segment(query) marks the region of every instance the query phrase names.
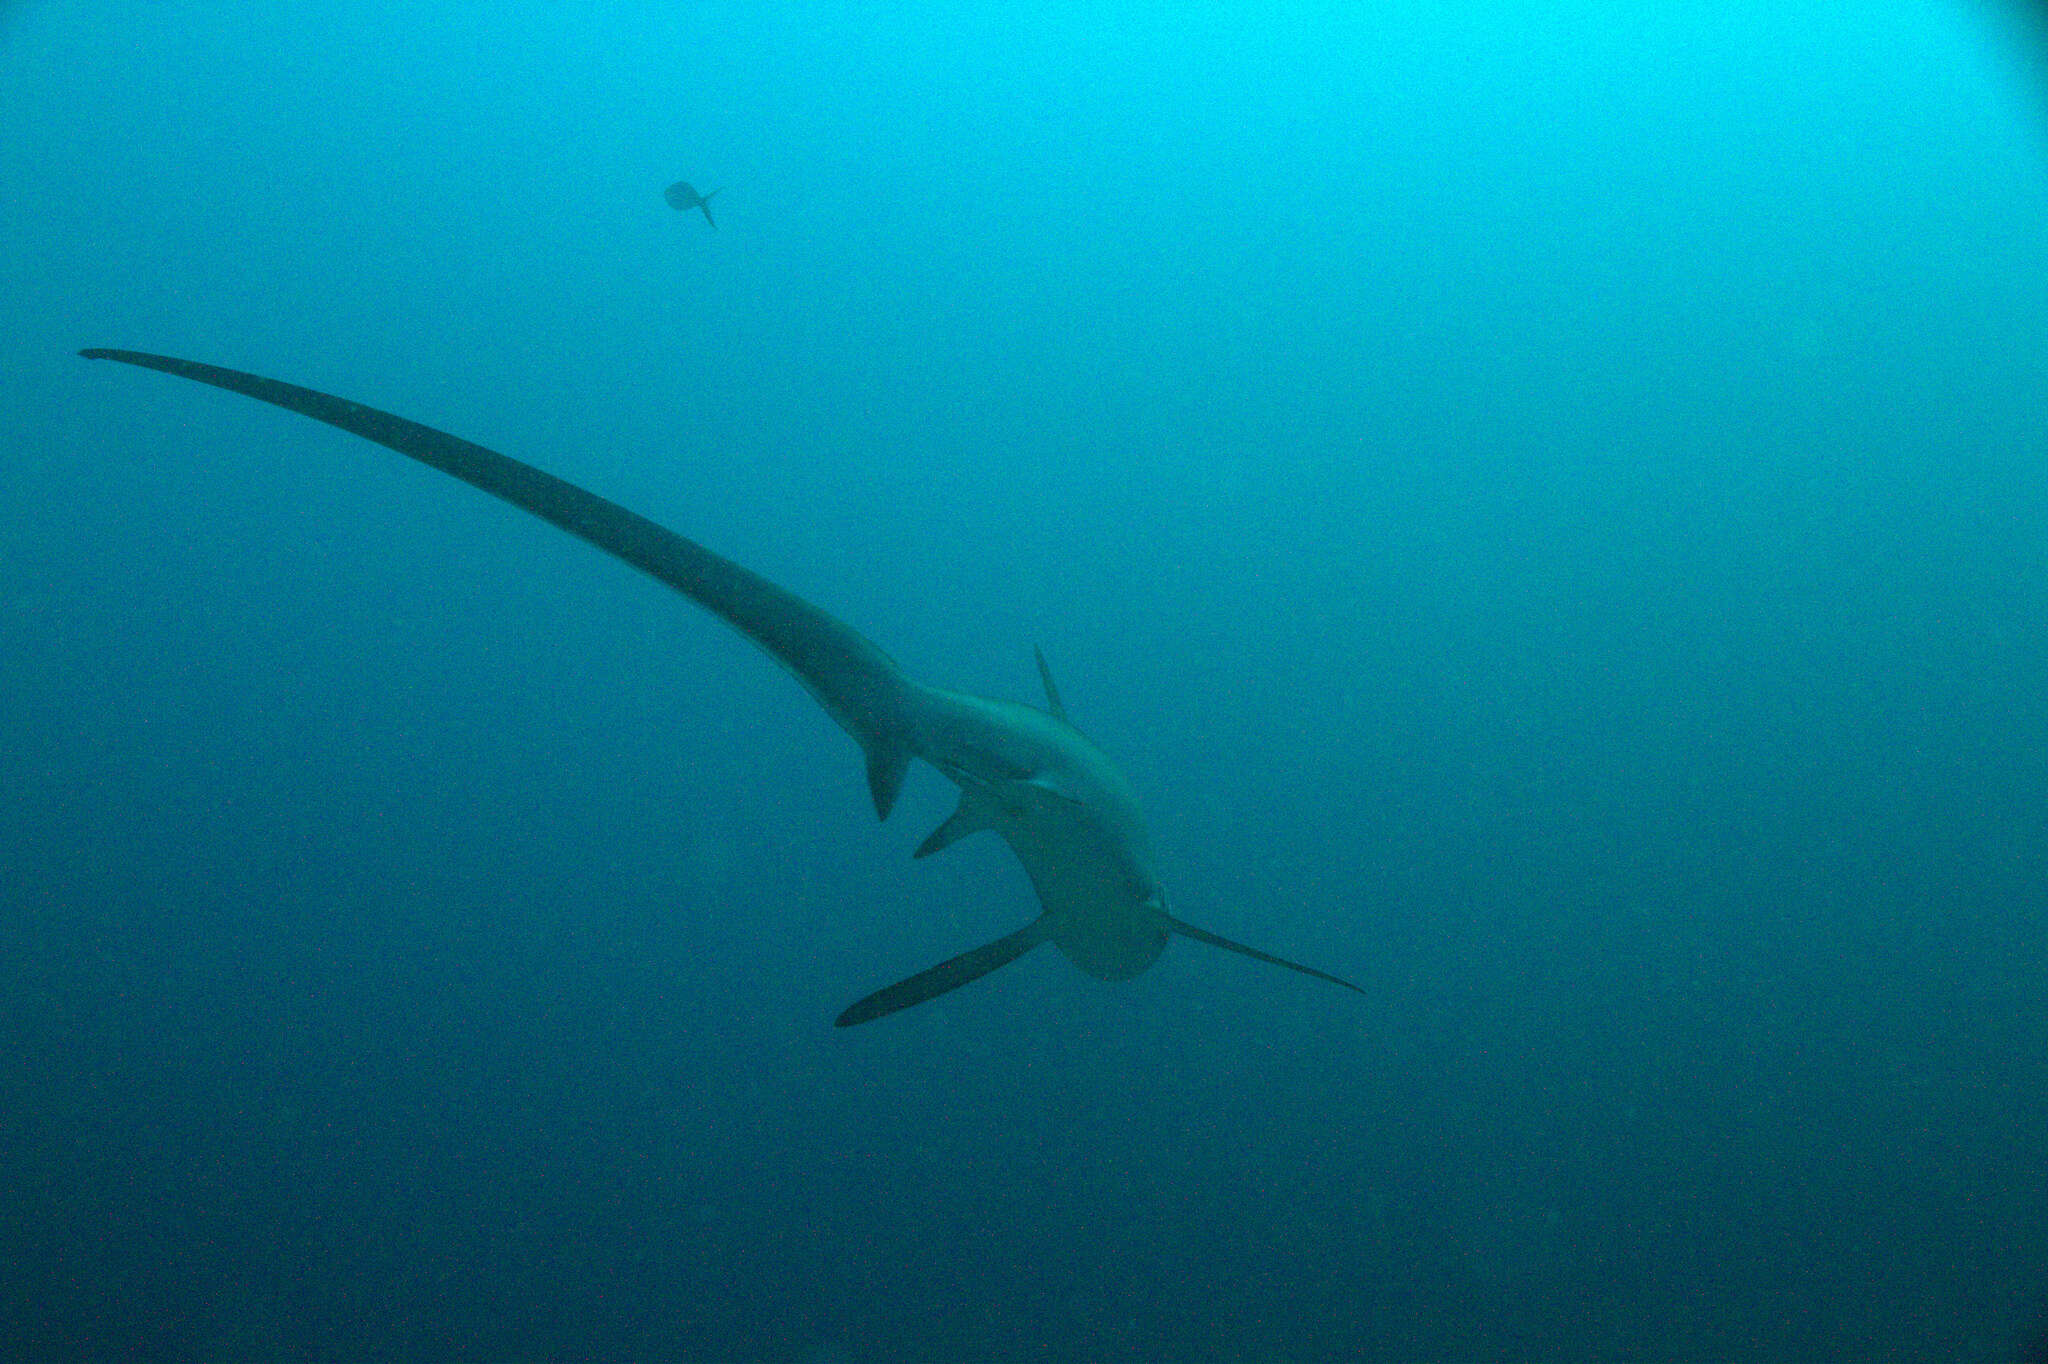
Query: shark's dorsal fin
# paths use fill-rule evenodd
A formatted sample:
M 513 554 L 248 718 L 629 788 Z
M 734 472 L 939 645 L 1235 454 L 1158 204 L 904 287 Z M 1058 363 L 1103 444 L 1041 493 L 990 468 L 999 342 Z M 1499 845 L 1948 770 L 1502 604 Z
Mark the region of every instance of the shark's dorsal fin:
M 1068 718 L 1059 693 L 1042 650 L 1039 646 L 1034 645 L 1034 655 L 1047 700 L 1050 713 L 1063 720 Z
M 1168 923 L 1172 931 L 1207 944 L 1332 983 L 1362 994 L 1367 993 L 1362 987 L 1328 973 L 1273 955 L 1196 927 L 1174 918 L 1169 918 Z
M 836 1020 L 836 1026 L 847 1027 L 870 1021 L 926 1001 L 967 984 L 1011 962 L 1046 939 L 1050 932 L 1047 918 L 1043 914 L 1019 930 L 949 960 L 866 997 L 849 1006 Z

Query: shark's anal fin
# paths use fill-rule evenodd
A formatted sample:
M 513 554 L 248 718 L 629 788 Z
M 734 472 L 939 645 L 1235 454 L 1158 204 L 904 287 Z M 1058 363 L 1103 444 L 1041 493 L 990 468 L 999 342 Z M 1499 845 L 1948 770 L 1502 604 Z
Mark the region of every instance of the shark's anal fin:
M 1015 960 L 1046 939 L 1050 931 L 1044 915 L 1004 937 L 960 955 L 859 1000 L 837 1016 L 836 1026 L 847 1027 L 873 1020 L 929 1000 L 967 984 Z
M 1176 919 L 1169 918 L 1169 927 L 1175 932 L 1197 941 L 1332 983 L 1361 994 L 1367 993 L 1362 987 L 1331 974 L 1270 954 L 1196 927 Z
M 878 742 L 870 743 L 863 739 L 867 778 L 874 806 L 879 818 L 886 821 L 902 788 L 912 755 L 908 749 L 897 744 Z
M 1039 646 L 1034 645 L 1034 655 L 1047 700 L 1050 713 L 1064 720 L 1067 716 L 1062 700 L 1042 650 Z

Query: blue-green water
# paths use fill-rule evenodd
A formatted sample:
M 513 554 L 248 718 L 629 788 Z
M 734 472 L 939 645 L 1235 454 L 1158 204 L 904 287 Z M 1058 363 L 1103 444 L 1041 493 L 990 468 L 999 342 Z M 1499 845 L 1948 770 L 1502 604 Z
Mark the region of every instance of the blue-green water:
M 2011 1359 L 2048 1308 L 2048 91 L 2004 12 L 1957 3 L 1436 5 L 1323 6 L 12 4 L 0 22 L 0 1352 L 19 1359 L 1274 1360 Z M 591 486 L 813 597 L 933 683 L 1034 700 L 1042 643 L 1076 719 L 1132 776 L 1183 917 L 1362 982 L 1367 999 L 1179 940 L 1137 981 L 1104 985 L 1045 951 L 914 1012 L 845 1032 L 830 1021 L 853 998 L 1025 922 L 1031 889 L 993 838 L 911 862 L 951 791 L 927 768 L 877 827 L 854 748 L 785 675 L 688 603 L 555 532 L 380 449 L 230 395 L 74 356 L 81 345 L 161 350 L 307 383 L 444 427 Z M 675 179 L 717 189 L 717 229 L 662 202 Z

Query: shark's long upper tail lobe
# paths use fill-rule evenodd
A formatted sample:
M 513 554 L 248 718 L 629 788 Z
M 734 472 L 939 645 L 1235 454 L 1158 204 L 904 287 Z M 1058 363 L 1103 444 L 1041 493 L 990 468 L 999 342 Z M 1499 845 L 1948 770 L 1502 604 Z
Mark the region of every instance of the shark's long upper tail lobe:
M 990 792 L 1020 780 L 998 742 L 985 750 L 945 748 L 950 705 L 1005 739 L 1046 744 L 1051 755 L 1094 752 L 1064 721 L 1064 710 L 1041 653 L 1037 659 L 1058 732 L 1050 736 L 1024 719 L 1028 710 L 917 686 L 887 655 L 851 627 L 757 574 L 629 510 L 534 467 L 433 428 L 349 400 L 240 371 L 164 356 L 123 350 L 89 349 L 82 355 L 154 369 L 249 396 L 348 431 L 448 474 L 585 540 L 698 602 L 777 659 L 862 747 L 875 809 L 885 819 L 919 750 L 962 783 L 962 806 L 918 851 L 924 856 L 977 829 L 994 827 Z M 1133 889 L 1133 865 L 1151 875 L 1133 849 L 1143 843 L 1136 809 L 1116 795 L 1120 778 L 1097 791 L 1098 806 L 1116 817 L 1077 826 L 1061 819 L 1020 843 L 1015 828 L 1006 833 L 1047 909 L 1029 925 L 859 1000 L 839 1017 L 841 1026 L 870 1021 L 969 984 L 1049 939 L 1095 974 L 1118 980 L 1146 968 L 1168 931 L 1359 991 L 1352 983 L 1167 917 L 1162 902 Z M 1133 957 L 1119 948 L 1131 942 L 1147 948 Z
M 457 437 L 362 404 L 248 373 L 171 357 L 123 350 L 89 349 L 80 354 L 155 369 L 252 397 L 348 431 L 433 467 L 575 535 L 691 598 L 750 639 L 785 666 L 863 748 L 874 808 L 885 819 L 901 787 L 912 752 L 908 707 L 915 687 L 884 652 L 848 625 L 750 570 L 637 514 L 539 469 Z

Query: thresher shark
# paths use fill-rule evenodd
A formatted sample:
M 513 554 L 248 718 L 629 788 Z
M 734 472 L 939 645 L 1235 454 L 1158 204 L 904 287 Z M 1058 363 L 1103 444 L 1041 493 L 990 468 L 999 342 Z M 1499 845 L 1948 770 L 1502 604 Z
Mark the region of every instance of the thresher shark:
M 171 357 L 123 350 L 87 349 L 80 354 L 161 371 L 241 394 L 340 428 L 428 465 L 560 528 L 680 592 L 744 635 L 786 668 L 862 749 L 875 812 L 886 820 L 914 757 L 928 762 L 961 788 L 958 808 L 915 851 L 922 858 L 979 831 L 992 830 L 1009 845 L 1028 875 L 1042 907 L 1038 917 L 1006 935 L 862 998 L 837 1017 L 840 1027 L 868 1022 L 962 987 L 1049 941 L 1086 974 L 1110 981 L 1134 977 L 1151 965 L 1173 933 L 1364 993 L 1348 981 L 1192 926 L 1169 913 L 1143 818 L 1127 780 L 1102 751 L 1069 722 L 1042 653 L 1036 655 L 1047 702 L 1045 709 L 923 685 L 857 631 L 789 591 L 640 515 L 539 469 L 441 431 L 352 401 L 253 374 Z

